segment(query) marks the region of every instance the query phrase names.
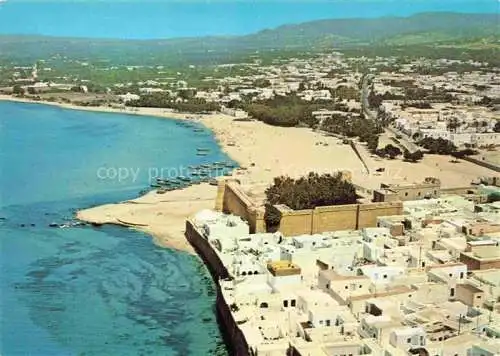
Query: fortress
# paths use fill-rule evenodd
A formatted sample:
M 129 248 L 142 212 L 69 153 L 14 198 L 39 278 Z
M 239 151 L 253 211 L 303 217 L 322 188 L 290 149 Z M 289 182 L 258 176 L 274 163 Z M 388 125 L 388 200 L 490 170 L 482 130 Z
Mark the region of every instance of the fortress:
M 285 236 L 291 236 L 320 233 L 329 231 L 346 230 L 356 230 L 367 227 L 375 227 L 377 223 L 377 217 L 403 214 L 403 203 L 399 201 L 389 201 L 391 202 L 360 203 L 345 205 L 325 206 L 302 210 L 294 210 L 284 205 L 275 205 L 274 208 L 278 210 L 281 216 L 279 231 Z M 248 222 L 251 233 L 257 233 L 266 232 L 266 225 L 264 220 L 265 208 L 261 203 L 254 200 L 245 193 L 237 180 L 233 179 L 219 180 L 215 206 L 214 210 L 239 216 Z M 350 179 L 347 175 L 345 179 Z

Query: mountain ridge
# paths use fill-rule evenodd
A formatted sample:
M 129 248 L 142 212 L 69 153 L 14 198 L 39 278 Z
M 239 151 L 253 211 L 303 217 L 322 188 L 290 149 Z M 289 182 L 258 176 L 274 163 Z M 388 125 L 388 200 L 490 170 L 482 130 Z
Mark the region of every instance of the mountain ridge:
M 346 18 L 324 19 L 295 23 L 285 24 L 272 28 L 268 28 L 246 35 L 221 35 L 193 36 L 166 38 L 138 39 L 102 38 L 42 35 L 36 34 L 0 34 L 0 39 L 12 37 L 19 38 L 37 38 L 67 40 L 77 41 L 112 42 L 147 43 L 150 42 L 173 42 L 195 40 L 203 40 L 210 39 L 227 40 L 253 37 L 268 33 L 274 33 L 286 30 L 296 30 L 303 26 L 311 27 L 326 24 L 337 24 L 348 25 L 354 22 L 358 22 L 367 24 L 390 20 L 395 21 L 408 21 L 426 19 L 430 19 L 434 20 L 452 17 L 456 20 L 472 19 L 478 21 L 483 25 L 485 19 L 488 25 L 496 25 L 497 29 L 500 29 L 500 25 L 498 22 L 498 15 L 494 13 L 471 13 L 449 12 L 422 12 L 407 16 L 386 16 L 374 18 Z M 461 22 L 460 24 L 473 29 L 478 24 L 467 21 L 466 23 Z M 441 26 L 444 24 L 440 21 Z
M 237 36 L 184 37 L 168 39 L 151 39 L 143 40 L 59 37 L 32 35 L 0 35 L 0 58 L 21 58 L 45 57 L 63 53 L 70 53 L 79 57 L 102 57 L 104 53 L 113 56 L 123 56 L 129 53 L 141 52 L 145 55 L 166 57 L 197 57 L 211 53 L 227 54 L 265 50 L 316 50 L 389 43 L 393 40 L 404 43 L 405 39 L 417 38 L 420 44 L 438 41 L 498 36 L 499 28 L 498 15 L 491 13 L 423 12 L 406 17 L 390 16 L 371 19 L 364 18 L 348 19 L 327 19 L 284 25 L 271 29 L 265 29 L 249 35 Z

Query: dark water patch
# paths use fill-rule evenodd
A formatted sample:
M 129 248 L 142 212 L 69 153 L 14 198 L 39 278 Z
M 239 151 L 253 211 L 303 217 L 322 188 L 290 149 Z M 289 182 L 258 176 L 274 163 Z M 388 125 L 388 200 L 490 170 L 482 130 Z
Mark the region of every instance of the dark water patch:
M 42 280 L 50 274 L 50 272 L 48 269 L 45 269 L 41 270 L 37 270 L 29 272 L 26 275 L 27 277 L 40 281 Z

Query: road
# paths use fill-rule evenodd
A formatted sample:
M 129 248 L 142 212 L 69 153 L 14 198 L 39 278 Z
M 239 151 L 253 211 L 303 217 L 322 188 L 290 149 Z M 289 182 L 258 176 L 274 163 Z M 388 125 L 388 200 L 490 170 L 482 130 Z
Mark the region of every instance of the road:
M 371 74 L 367 74 L 364 79 L 363 84 L 361 91 L 361 97 L 362 109 L 365 115 L 365 118 L 373 120 L 377 120 L 377 113 L 369 109 L 368 97 L 369 95 L 369 84 L 374 77 L 375 76 Z M 387 127 L 385 132 L 389 132 L 395 136 L 401 137 L 402 138 L 397 138 L 401 146 L 407 150 L 412 153 L 420 149 L 416 144 L 412 142 L 411 138 L 395 129 L 391 127 Z
M 369 95 L 369 84 L 374 77 L 372 74 L 367 74 L 364 78 L 362 87 L 361 92 L 361 101 L 362 109 L 367 119 L 376 120 L 377 118 L 377 114 L 369 109 L 368 97 Z
M 410 138 L 405 134 L 396 129 L 391 127 L 387 127 L 386 130 L 387 131 L 394 135 L 401 145 L 402 146 L 407 150 L 412 153 L 419 150 L 420 149 L 416 144 L 412 142 Z

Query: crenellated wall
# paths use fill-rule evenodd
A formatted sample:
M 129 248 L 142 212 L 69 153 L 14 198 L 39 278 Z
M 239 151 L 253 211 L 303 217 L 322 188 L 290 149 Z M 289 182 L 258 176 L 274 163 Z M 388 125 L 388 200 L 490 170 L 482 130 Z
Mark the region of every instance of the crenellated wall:
M 282 205 L 275 206 L 281 214 L 281 219 L 279 230 L 285 236 L 291 236 L 320 233 L 329 231 L 356 229 L 377 226 L 377 217 L 403 214 L 403 204 L 399 201 L 394 202 L 372 203 L 316 207 L 316 209 L 294 210 Z M 248 221 L 251 233 L 266 232 L 263 206 L 256 206 L 251 199 L 241 189 L 236 180 L 221 180 L 219 184 L 218 194 L 216 204 L 216 210 L 237 215 Z
M 286 207 L 280 206 L 274 206 L 279 210 L 281 214 L 281 220 L 279 230 L 284 236 L 289 236 L 305 234 L 309 234 L 312 229 L 313 223 L 313 210 L 292 210 Z
M 358 208 L 359 204 L 351 204 L 347 205 L 328 206 L 316 207 L 313 211 L 313 220 L 314 224 L 310 233 L 321 233 L 327 231 L 343 230 L 356 229 L 358 218 Z
M 239 181 L 235 179 L 221 179 L 218 183 L 218 188 L 215 206 L 215 210 L 236 215 L 241 217 L 249 223 L 250 231 L 252 233 L 266 232 L 266 229 L 264 219 L 265 210 L 261 207 L 255 206 L 253 201 L 240 189 Z
M 358 205 L 358 218 L 357 229 L 368 227 L 377 227 L 377 218 L 382 216 L 403 215 L 403 203 L 400 201 L 394 201 L 396 202 L 374 203 L 366 203 Z

